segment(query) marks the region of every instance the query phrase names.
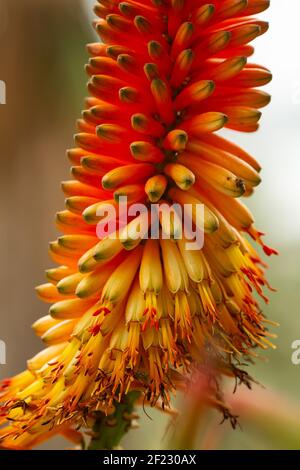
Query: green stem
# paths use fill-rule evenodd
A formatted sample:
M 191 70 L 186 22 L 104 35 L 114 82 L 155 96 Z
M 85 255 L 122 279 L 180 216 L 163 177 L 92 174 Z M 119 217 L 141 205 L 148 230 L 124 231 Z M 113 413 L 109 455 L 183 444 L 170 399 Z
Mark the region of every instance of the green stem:
M 133 414 L 135 402 L 139 397 L 139 392 L 133 391 L 126 394 L 120 403 L 114 403 L 115 408 L 115 412 L 107 417 L 103 412 L 95 412 L 96 420 L 92 430 L 94 434 L 87 450 L 113 450 L 118 446 L 121 440 L 130 428 L 132 424 L 132 420 L 136 417 Z

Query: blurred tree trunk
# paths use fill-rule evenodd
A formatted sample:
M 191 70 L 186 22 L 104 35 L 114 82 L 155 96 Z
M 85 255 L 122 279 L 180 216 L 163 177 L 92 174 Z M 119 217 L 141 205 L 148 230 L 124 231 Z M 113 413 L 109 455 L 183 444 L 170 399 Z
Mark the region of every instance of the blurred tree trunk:
M 86 60 L 85 44 L 92 36 L 80 0 L 0 0 L 0 80 L 6 81 L 7 93 L 7 105 L 0 105 L 0 209 L 1 213 L 0 256 L 1 261 L 0 284 L 1 305 L 0 338 L 7 344 L 7 366 L 0 366 L 0 378 L 17 372 L 25 367 L 26 359 L 42 346 L 35 338 L 29 327 L 34 320 L 47 312 L 47 307 L 35 298 L 34 285 L 44 282 L 43 270 L 51 265 L 47 255 L 48 240 L 55 237 L 54 212 L 63 207 L 63 200 L 59 186 L 61 180 L 69 178 L 65 149 L 73 145 L 74 121 L 79 114 L 85 92 L 86 77 L 83 66 Z

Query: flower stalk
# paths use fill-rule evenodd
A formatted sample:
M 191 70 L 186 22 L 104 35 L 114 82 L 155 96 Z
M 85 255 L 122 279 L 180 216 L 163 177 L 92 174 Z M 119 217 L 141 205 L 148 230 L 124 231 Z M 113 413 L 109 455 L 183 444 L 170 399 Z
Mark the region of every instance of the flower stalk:
M 135 406 L 136 402 L 140 396 L 139 392 L 135 392 L 133 391 L 124 396 L 121 402 L 114 404 L 115 410 L 113 413 L 108 416 L 101 412 L 95 412 L 95 422 L 92 429 L 92 437 L 87 450 L 114 450 L 119 446 L 122 439 L 132 426 L 134 420 L 136 420 L 138 416 L 134 414 Z

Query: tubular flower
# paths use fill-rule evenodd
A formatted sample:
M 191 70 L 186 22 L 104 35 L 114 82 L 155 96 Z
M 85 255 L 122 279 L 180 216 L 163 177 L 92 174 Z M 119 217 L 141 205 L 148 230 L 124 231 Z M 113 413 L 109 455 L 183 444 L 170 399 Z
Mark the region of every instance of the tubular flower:
M 247 62 L 254 49 L 249 43 L 268 29 L 267 24 L 251 17 L 269 7 L 269 0 L 148 0 L 134 1 L 100 0 L 95 8 L 98 18 L 94 25 L 102 41 L 87 46 L 91 57 L 87 66 L 89 96 L 75 137 L 76 147 L 68 151 L 73 179 L 62 184 L 66 198 L 66 208 L 57 214 L 57 226 L 63 235 L 50 244 L 50 256 L 58 266 L 47 271 L 47 283 L 37 288 L 38 297 L 52 305 L 48 314 L 33 325 L 34 331 L 44 341 L 46 348 L 29 361 L 27 371 L 2 383 L 1 430 L 2 447 L 29 448 L 55 432 L 67 432 L 70 426 L 86 426 L 86 412 L 101 411 L 108 413 L 131 391 L 138 390 L 152 406 L 159 400 L 166 406 L 172 393 L 195 369 L 213 363 L 219 374 L 245 379 L 246 373 L 238 369 L 238 363 L 258 356 L 254 349 L 272 346 L 266 320 L 257 301 L 256 292 L 266 301 L 264 288 L 269 287 L 264 275 L 264 264 L 248 239 L 247 234 L 269 255 L 275 251 L 263 244 L 262 233 L 254 228 L 252 215 L 239 198 L 250 195 L 260 182 L 260 166 L 251 155 L 214 132 L 224 127 L 245 132 L 257 131 L 261 108 L 269 103 L 270 96 L 257 88 L 271 81 L 271 74 L 266 68 Z M 173 203 L 189 208 L 192 227 L 204 232 L 204 247 L 189 250 L 186 234 L 176 237 L 183 225 L 175 212 L 168 226 L 166 214 Z M 129 210 L 141 202 L 146 210 L 132 213 L 126 221 L 120 210 L 121 202 L 126 196 Z M 150 217 L 150 203 L 156 203 L 160 209 L 156 219 Z M 159 235 L 156 239 L 146 236 L 156 223 Z M 201 225 L 197 217 L 197 204 L 203 207 Z M 100 232 L 109 225 L 109 233 Z M 168 228 L 171 236 L 163 237 Z

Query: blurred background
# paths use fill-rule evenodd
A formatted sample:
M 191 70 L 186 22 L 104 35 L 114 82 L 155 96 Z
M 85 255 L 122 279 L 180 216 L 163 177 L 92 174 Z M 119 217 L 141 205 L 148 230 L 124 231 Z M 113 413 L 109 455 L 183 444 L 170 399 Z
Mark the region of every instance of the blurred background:
M 47 307 L 36 299 L 33 287 L 44 282 L 43 270 L 51 266 L 47 253 L 48 242 L 56 237 L 53 214 L 63 207 L 63 197 L 59 187 L 60 181 L 69 178 L 65 149 L 73 145 L 74 122 L 80 114 L 85 94 L 86 77 L 83 66 L 87 59 L 85 44 L 95 39 L 91 24 L 93 0 L 0 0 L 0 79 L 7 83 L 6 105 L 0 105 L 0 208 L 1 220 L 0 243 L 0 288 L 1 304 L 0 339 L 7 344 L 7 365 L 0 365 L 0 379 L 18 372 L 25 367 L 26 359 L 34 355 L 42 346 L 28 326 L 47 311 Z M 253 60 L 270 68 L 275 76 L 272 83 L 266 87 L 273 97 L 271 105 L 263 111 L 260 132 L 253 134 L 240 134 L 227 131 L 227 135 L 257 157 L 263 167 L 263 183 L 248 203 L 255 215 L 258 227 L 267 233 L 267 242 L 280 251 L 280 256 L 270 260 L 269 280 L 279 293 L 271 295 L 271 302 L 266 308 L 269 318 L 279 322 L 277 350 L 266 352 L 264 361 L 259 362 L 251 372 L 263 386 L 250 394 L 243 390 L 233 397 L 230 386 L 229 400 L 240 415 L 241 428 L 231 432 L 228 422 L 219 427 L 220 417 L 202 417 L 192 445 L 196 448 L 258 449 L 273 449 L 300 448 L 300 366 L 291 364 L 292 342 L 300 338 L 300 218 L 299 214 L 300 200 L 300 60 L 297 52 L 299 0 L 288 0 L 284 3 L 273 0 L 270 9 L 259 17 L 270 22 L 270 31 L 255 43 L 257 52 Z M 129 433 L 124 442 L 124 448 L 157 449 L 171 447 L 175 428 L 169 417 L 150 409 L 149 417 L 141 410 L 140 429 Z M 65 443 L 57 439 L 46 444 L 51 449 L 63 448 Z M 215 439 L 209 439 L 210 432 Z

